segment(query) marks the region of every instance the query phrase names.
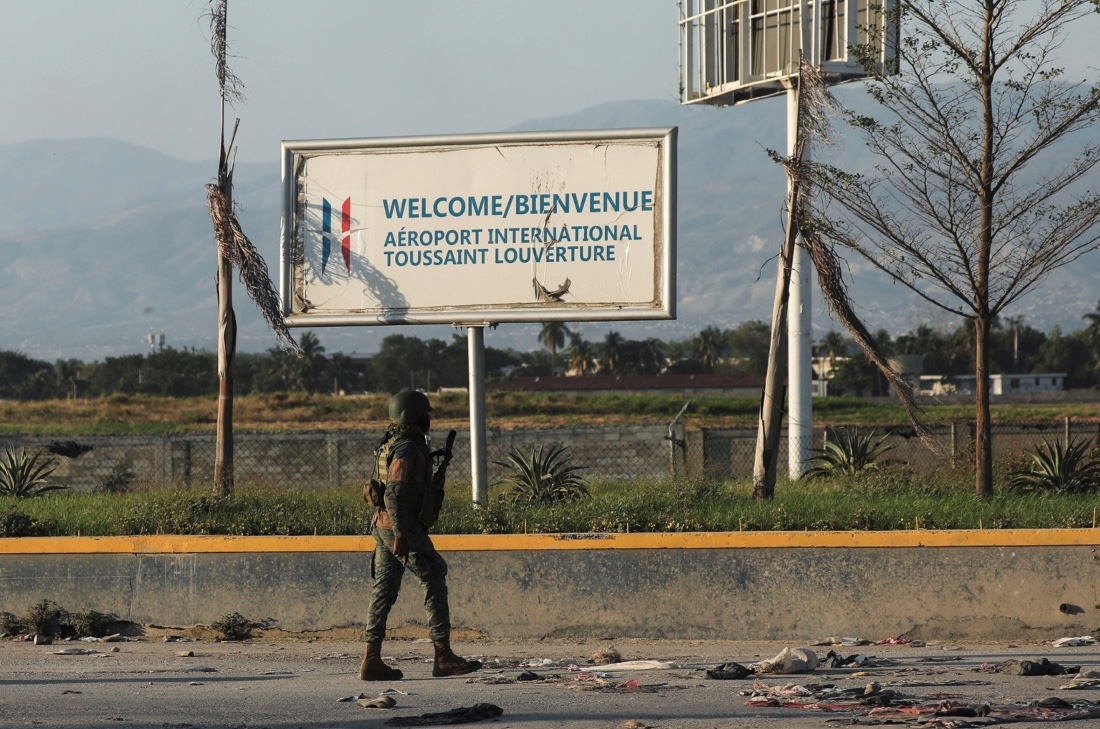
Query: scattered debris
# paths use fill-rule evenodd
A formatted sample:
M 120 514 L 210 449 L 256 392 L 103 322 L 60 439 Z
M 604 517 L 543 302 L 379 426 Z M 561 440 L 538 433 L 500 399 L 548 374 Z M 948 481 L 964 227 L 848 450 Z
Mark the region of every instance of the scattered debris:
M 1100 640 L 1092 636 L 1082 636 L 1078 637 L 1066 637 L 1055 640 L 1052 644 L 1053 647 L 1066 647 L 1089 646 L 1096 645 Z
M 816 669 L 819 665 L 819 660 L 816 654 L 808 648 L 792 648 L 788 647 L 769 660 L 751 664 L 749 666 L 756 674 L 782 674 L 807 673 Z
M 176 657 L 194 657 L 194 651 L 189 650 L 187 651 L 177 651 L 175 654 Z
M 517 676 L 516 681 L 522 682 L 537 681 L 545 681 L 547 678 L 532 671 L 524 671 Z
M 740 680 L 753 675 L 753 671 L 744 665 L 734 662 L 729 662 L 718 665 L 715 669 L 706 670 L 706 677 L 710 679 L 721 680 Z
M 481 675 L 465 679 L 467 683 L 474 684 L 501 685 L 512 684 L 516 682 L 516 679 L 500 675 Z
M 559 665 L 559 662 L 548 658 L 541 658 L 537 659 L 533 659 L 521 665 L 534 668 Z M 573 661 L 567 661 L 568 664 Z
M 416 726 L 461 724 L 482 721 L 499 717 L 504 713 L 501 707 L 487 703 L 478 703 L 471 707 L 458 708 L 443 712 L 422 714 L 418 717 L 397 717 L 389 719 L 384 723 L 388 726 Z
M 592 655 L 588 660 L 588 664 L 609 664 L 622 662 L 622 655 L 613 645 L 609 645 L 608 647 Z
M 886 662 L 875 657 L 865 654 L 854 654 L 846 656 L 841 656 L 831 649 L 820 663 L 821 666 L 827 668 L 839 668 L 849 666 L 857 666 L 861 667 L 870 666 L 876 666 Z
M 619 662 L 596 666 L 592 666 L 589 670 L 593 672 L 601 671 L 606 672 L 652 670 L 673 670 L 680 667 L 678 664 L 653 660 L 637 660 L 631 661 Z M 570 669 L 572 672 L 573 668 L 571 665 Z
M 55 655 L 100 655 L 100 651 L 92 649 L 80 648 L 66 648 L 54 652 Z
M 864 638 L 842 637 L 830 636 L 810 643 L 811 646 L 861 646 L 874 644 L 874 642 Z
M 1058 690 L 1079 690 L 1096 688 L 1100 688 L 1100 670 L 1091 669 L 1089 670 L 1081 671 L 1074 676 L 1070 683 L 1060 686 Z
M 381 695 L 373 699 L 363 697 L 356 702 L 359 707 L 366 709 L 392 709 L 396 704 L 396 700 L 390 696 L 386 695 Z
M 1035 661 L 1010 659 L 996 664 L 993 669 L 999 673 L 1022 676 L 1053 676 L 1079 673 L 1081 667 L 1065 667 L 1059 664 L 1051 662 L 1044 657 Z

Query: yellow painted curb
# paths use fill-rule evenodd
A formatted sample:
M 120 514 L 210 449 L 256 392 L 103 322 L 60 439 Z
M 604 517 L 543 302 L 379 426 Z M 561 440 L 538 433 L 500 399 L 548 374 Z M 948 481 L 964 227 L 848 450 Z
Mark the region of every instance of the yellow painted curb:
M 1100 529 L 1053 529 L 1049 530 L 998 530 L 831 532 L 750 532 L 639 534 L 434 535 L 433 540 L 440 551 L 544 551 L 549 550 L 839 548 L 985 547 L 1100 546 Z M 0 554 L 136 554 L 369 552 L 375 547 L 371 536 L 264 536 L 244 537 L 222 536 L 158 535 L 117 537 L 29 537 L 0 539 Z

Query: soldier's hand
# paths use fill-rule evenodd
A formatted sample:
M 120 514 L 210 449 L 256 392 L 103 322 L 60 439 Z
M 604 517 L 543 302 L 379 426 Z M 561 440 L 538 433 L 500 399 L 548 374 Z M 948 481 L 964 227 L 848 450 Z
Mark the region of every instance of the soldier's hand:
M 408 558 L 408 549 L 402 536 L 395 536 L 393 547 L 393 553 L 402 563 L 406 563 Z

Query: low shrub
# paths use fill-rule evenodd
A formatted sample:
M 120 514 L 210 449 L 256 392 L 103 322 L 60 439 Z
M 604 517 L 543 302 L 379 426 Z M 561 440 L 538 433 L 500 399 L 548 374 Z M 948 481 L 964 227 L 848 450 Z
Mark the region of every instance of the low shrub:
M 1028 491 L 1088 492 L 1100 489 L 1100 461 L 1089 439 L 1071 439 L 1064 447 L 1061 441 L 1056 441 L 1052 444 L 1043 439 L 1041 444 L 1036 450 L 1026 452 L 1033 460 L 1028 466 L 1010 473 L 1008 487 Z
M 54 460 L 46 455 L 44 451 L 37 451 L 29 455 L 26 450 L 9 445 L 0 459 L 0 494 L 21 498 L 35 497 L 51 491 L 64 490 L 65 486 L 47 483 L 55 468 Z

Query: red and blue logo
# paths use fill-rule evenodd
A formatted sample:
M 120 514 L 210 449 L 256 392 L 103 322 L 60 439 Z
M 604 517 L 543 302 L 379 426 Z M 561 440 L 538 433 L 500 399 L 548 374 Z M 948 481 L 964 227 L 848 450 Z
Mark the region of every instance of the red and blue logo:
M 349 197 L 342 202 L 340 217 L 340 241 L 342 255 L 346 269 L 350 273 L 351 252 L 350 248 L 351 208 L 351 198 Z M 322 260 L 321 273 L 324 274 L 331 253 L 332 243 L 335 238 L 332 234 L 332 206 L 327 198 L 323 198 L 322 211 Z

